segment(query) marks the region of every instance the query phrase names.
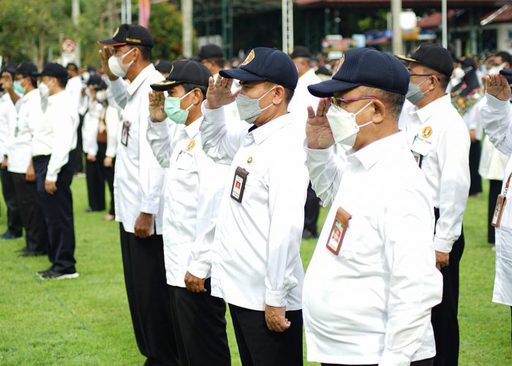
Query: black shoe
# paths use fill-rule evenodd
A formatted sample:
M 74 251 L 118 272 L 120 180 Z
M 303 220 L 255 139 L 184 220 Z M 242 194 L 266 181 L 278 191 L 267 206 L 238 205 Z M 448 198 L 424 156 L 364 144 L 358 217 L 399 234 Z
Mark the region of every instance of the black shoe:
M 21 251 L 20 256 L 23 257 L 44 256 L 47 255 L 47 252 L 43 251 L 35 251 L 24 249 L 26 250 Z
M 47 272 L 53 271 L 52 270 L 50 266 L 48 269 L 40 271 L 37 272 L 37 274 L 41 276 L 43 274 Z
M 0 238 L 4 240 L 8 240 L 15 239 L 22 237 L 22 234 L 17 235 L 13 233 L 8 230 L 3 234 L 2 234 Z
M 79 277 L 79 273 L 78 272 L 68 273 L 61 273 L 50 269 L 50 270 L 42 272 L 43 273 L 38 273 L 43 280 L 48 280 L 53 279 L 57 280 L 68 279 L 75 279 Z
M 314 233 L 313 233 L 309 230 L 308 229 L 304 229 L 302 235 L 302 239 L 312 239 L 317 238 L 318 235 Z

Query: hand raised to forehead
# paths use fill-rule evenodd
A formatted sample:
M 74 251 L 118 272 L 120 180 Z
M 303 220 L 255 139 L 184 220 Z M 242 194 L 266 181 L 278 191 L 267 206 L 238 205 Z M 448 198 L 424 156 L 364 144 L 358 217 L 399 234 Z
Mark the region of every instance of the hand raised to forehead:
M 485 82 L 486 92 L 500 100 L 504 101 L 511 100 L 512 96 L 511 88 L 507 79 L 501 74 L 496 74 L 498 75 L 493 75 L 485 77 Z
M 103 70 L 107 75 L 111 81 L 118 79 L 118 77 L 112 73 L 109 67 L 108 62 L 109 58 L 113 55 L 113 51 L 112 48 L 108 47 L 103 47 L 103 48 L 99 50 L 100 59 L 102 68 Z
M 233 83 L 233 79 L 223 78 L 219 75 L 216 81 L 214 81 L 213 77 L 209 77 L 209 84 L 207 94 L 207 107 L 210 109 L 216 109 L 229 104 L 235 101 L 238 92 L 234 93 L 231 92 L 231 88 Z
M 324 98 L 319 101 L 316 113 L 311 106 L 308 106 L 308 117 L 306 127 L 307 147 L 313 149 L 325 149 L 333 145 L 335 141 L 327 118 L 326 116 L 327 112 L 331 106 L 331 102 L 329 98 Z
M 150 118 L 152 122 L 160 122 L 164 121 L 167 117 L 164 109 L 165 101 L 165 97 L 163 91 L 149 91 L 149 110 Z

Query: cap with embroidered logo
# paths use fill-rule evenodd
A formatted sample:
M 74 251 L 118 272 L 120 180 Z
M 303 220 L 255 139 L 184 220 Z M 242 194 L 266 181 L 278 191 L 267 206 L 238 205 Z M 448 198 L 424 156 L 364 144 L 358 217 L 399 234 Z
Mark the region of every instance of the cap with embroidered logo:
M 209 79 L 212 75 L 205 66 L 198 62 L 189 60 L 180 60 L 172 63 L 170 72 L 167 78 L 157 83 L 151 84 L 151 88 L 154 90 L 161 91 L 169 90 L 176 85 L 183 84 L 191 84 L 201 86 L 207 88 Z
M 114 33 L 111 39 L 103 40 L 97 42 L 101 45 L 108 46 L 117 46 L 130 45 L 141 46 L 151 48 L 154 46 L 154 40 L 149 31 L 144 27 L 140 25 L 122 24 Z

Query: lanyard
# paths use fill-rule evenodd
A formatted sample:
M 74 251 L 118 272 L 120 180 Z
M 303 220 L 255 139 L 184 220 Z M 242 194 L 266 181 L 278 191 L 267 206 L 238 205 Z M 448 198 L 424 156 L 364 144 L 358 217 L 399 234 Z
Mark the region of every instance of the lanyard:
M 504 191 L 503 195 L 507 196 L 508 191 L 511 179 L 512 179 L 512 172 L 511 172 L 507 180 Z

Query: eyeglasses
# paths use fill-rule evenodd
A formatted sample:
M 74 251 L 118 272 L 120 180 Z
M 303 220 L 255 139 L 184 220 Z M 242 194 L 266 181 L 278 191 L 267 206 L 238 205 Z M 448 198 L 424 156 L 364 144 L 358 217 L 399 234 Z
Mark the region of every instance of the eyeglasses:
M 331 103 L 336 106 L 339 107 L 355 101 L 368 100 L 374 100 L 379 99 L 373 96 L 370 96 L 366 97 L 342 97 L 338 98 L 334 97 L 331 97 Z

